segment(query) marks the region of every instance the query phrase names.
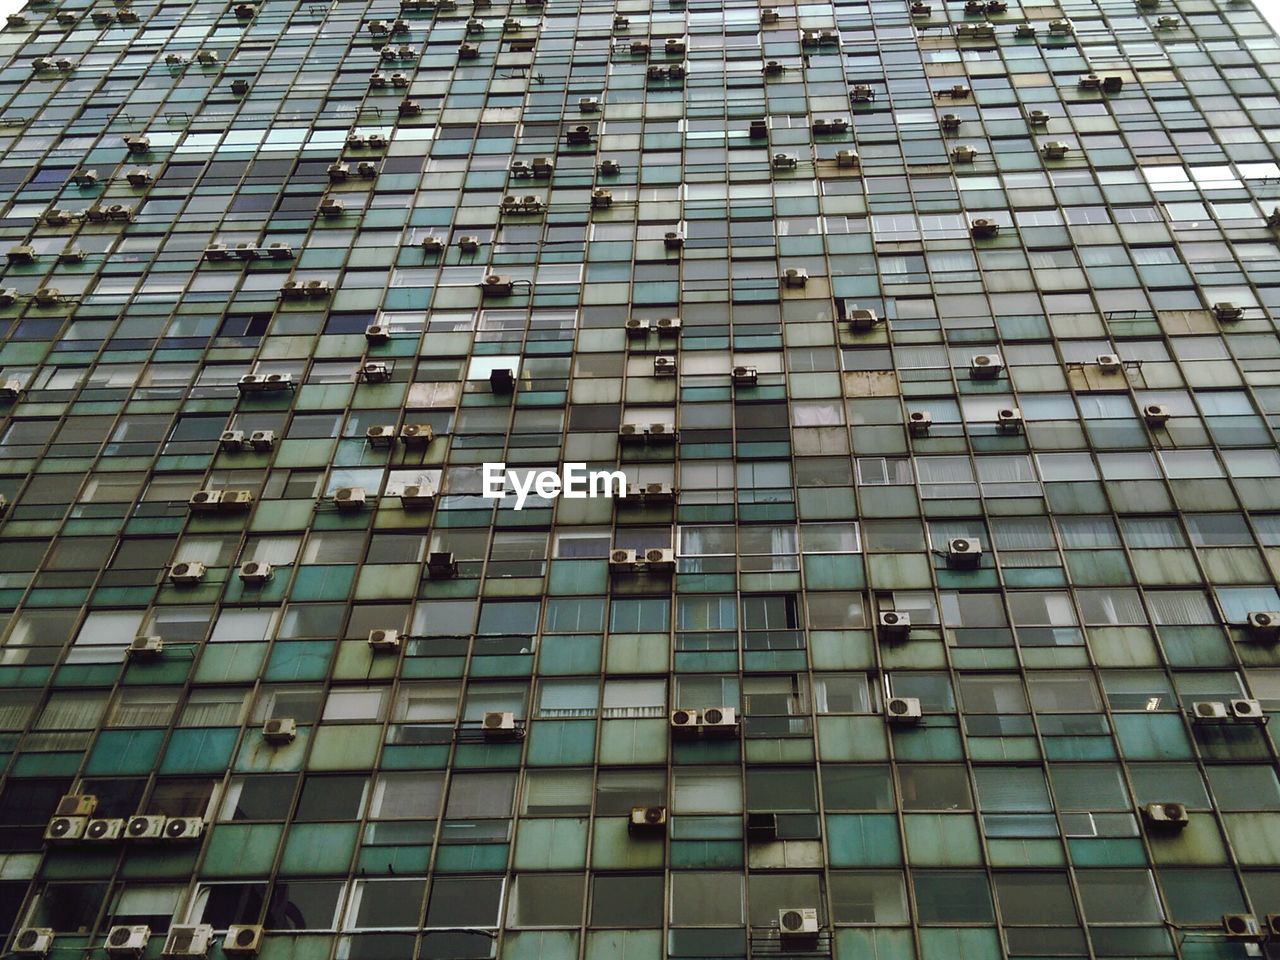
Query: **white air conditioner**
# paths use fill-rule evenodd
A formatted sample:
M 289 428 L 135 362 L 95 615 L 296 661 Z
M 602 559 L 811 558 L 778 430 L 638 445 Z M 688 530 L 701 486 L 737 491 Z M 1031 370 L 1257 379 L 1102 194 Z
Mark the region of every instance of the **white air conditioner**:
M 676 432 L 674 424 L 670 422 L 656 422 L 648 425 L 645 432 L 646 436 L 651 439 L 668 440 L 674 440 L 676 436 Z
M 273 259 L 293 259 L 293 252 L 290 245 L 282 242 L 274 242 L 269 244 L 267 248 L 269 256 Z
M 670 726 L 673 732 L 679 735 L 695 735 L 700 732 L 700 717 L 697 710 L 677 709 L 670 713 Z
M 702 732 L 707 735 L 731 736 L 736 734 L 740 728 L 735 708 L 724 706 L 704 709 L 701 714 L 701 722 Z
M 973 355 L 970 364 L 970 375 L 972 379 L 993 379 L 999 376 L 1003 366 L 1000 356 L 995 354 Z
M 155 659 L 163 654 L 164 644 L 162 637 L 154 635 L 140 635 L 133 638 L 126 651 L 127 657 L 131 660 L 142 660 Z
M 54 941 L 55 931 L 49 928 L 28 927 L 20 930 L 14 940 L 12 949 L 14 954 L 27 957 L 44 957 L 49 951 Z
M 778 171 L 793 170 L 797 168 L 798 160 L 794 155 L 780 153 L 774 154 L 771 160 L 771 165 L 773 169 Z
M 1254 916 L 1245 914 L 1223 914 L 1222 919 L 1222 928 L 1228 940 L 1257 941 L 1261 940 L 1261 931 L 1257 920 Z
M 434 439 L 434 431 L 432 425 L 425 423 L 409 423 L 401 426 L 399 432 L 400 439 L 407 446 L 426 446 Z
M 1248 613 L 1246 623 L 1246 632 L 1251 640 L 1272 642 L 1280 639 L 1280 611 L 1253 611 Z
M 909 635 L 911 628 L 910 616 L 906 612 L 890 611 L 881 611 L 878 616 L 878 622 L 881 634 L 898 638 L 904 638 Z
M 168 578 L 171 583 L 178 584 L 198 584 L 204 577 L 207 570 L 205 563 L 197 561 L 176 562 L 169 568 Z
M 275 436 L 273 431 L 269 430 L 258 430 L 251 433 L 249 440 L 251 447 L 258 452 L 264 452 L 272 450 L 275 444 Z
M 807 285 L 808 275 L 807 270 L 803 268 L 786 268 L 783 273 L 783 286 L 791 288 L 803 288 Z
M 1062 159 L 1066 157 L 1070 149 L 1069 145 L 1060 141 L 1053 141 L 1044 144 L 1041 149 L 1041 154 L 1043 158 L 1051 160 Z
M 514 283 L 510 277 L 495 274 L 486 276 L 482 284 L 482 294 L 486 296 L 499 297 L 511 296 L 514 288 Z
M 104 948 L 109 956 L 118 957 L 135 957 L 140 956 L 146 947 L 151 935 L 149 926 L 144 925 L 122 925 L 111 927 L 107 934 L 104 944 Z
M 1226 719 L 1229 714 L 1227 704 L 1220 701 L 1196 701 L 1192 703 L 1191 712 L 1194 719 L 1201 720 L 1209 720 Z
M 978 218 L 970 222 L 970 232 L 973 237 L 979 239 L 989 239 L 998 236 L 1000 229 L 999 223 L 993 220 L 985 218 Z
M 779 910 L 778 915 L 779 936 L 784 949 L 795 946 L 812 945 L 817 939 L 819 931 L 818 912 L 816 908 L 808 907 L 784 908 Z
M 207 956 L 214 932 L 212 926 L 205 924 L 198 925 L 177 925 L 171 926 L 162 951 L 162 958 L 202 958 Z
M 290 744 L 297 736 L 297 725 L 295 720 L 291 718 L 272 718 L 265 721 L 262 732 L 263 739 L 272 744 Z
M 947 557 L 948 565 L 955 568 L 975 568 L 980 564 L 982 553 L 981 543 L 975 538 L 957 537 L 949 541 L 947 547 Z
M 361 368 L 361 375 L 364 381 L 368 383 L 380 383 L 389 381 L 391 376 L 390 366 L 387 363 L 379 361 L 370 361 L 364 363 Z
M 398 630 L 389 628 L 371 630 L 368 635 L 367 642 L 370 649 L 375 652 L 387 652 L 399 650 L 401 644 L 401 638 Z
M 668 377 L 677 375 L 677 362 L 675 356 L 658 356 L 654 358 L 653 369 L 654 376 L 659 377 Z
M 674 568 L 675 560 L 674 550 L 667 548 L 650 548 L 645 550 L 642 559 L 649 570 L 668 570 Z
M 887 719 L 892 722 L 904 722 L 918 720 L 922 718 L 921 704 L 919 698 L 899 697 L 893 697 L 887 700 L 885 711 Z
M 950 155 L 953 161 L 959 163 L 972 163 L 977 155 L 977 150 L 973 147 L 969 145 L 958 145 L 951 150 Z
M 628 827 L 630 832 L 639 834 L 664 832 L 667 826 L 668 814 L 666 806 L 634 806 L 631 811 Z
M 928 434 L 933 421 L 932 414 L 927 411 L 911 411 L 908 415 L 908 424 L 910 433 L 914 436 L 924 436 Z
M 581 97 L 578 103 L 580 111 L 584 113 L 593 113 L 599 110 L 600 103 L 599 99 L 594 97 Z
M 125 831 L 125 839 L 132 841 L 142 841 L 157 840 L 162 839 L 167 819 L 164 815 L 138 815 L 129 818 Z
M 219 503 L 220 512 L 235 512 L 248 509 L 254 503 L 254 494 L 248 490 L 225 490 Z
M 683 234 L 677 231 L 669 231 L 664 234 L 664 247 L 668 250 L 680 250 L 684 245 L 685 239 Z
M 365 332 L 366 341 L 371 344 L 383 344 L 389 342 L 391 335 L 390 329 L 387 325 L 381 324 L 374 324 L 366 327 Z
M 68 842 L 80 839 L 83 835 L 89 822 L 87 816 L 54 816 L 48 823 L 43 835 L 45 840 L 53 843 Z
M 860 159 L 859 154 L 853 150 L 846 149 L 842 150 L 838 150 L 835 155 L 837 166 L 842 167 L 854 167 L 859 165 Z
M 491 711 L 485 713 L 481 722 L 483 732 L 486 739 L 494 739 L 501 740 L 510 739 L 516 732 L 516 727 L 514 713 L 507 711 Z
M 1171 416 L 1171 412 L 1168 406 L 1161 404 L 1149 404 L 1144 406 L 1143 411 L 1144 419 L 1149 426 L 1162 426 L 1167 423 Z
M 732 368 L 731 375 L 732 382 L 738 386 L 753 386 L 757 384 L 758 380 L 758 369 L 755 367 L 743 366 L 736 366 Z
M 1231 715 L 1236 719 L 1263 719 L 1265 715 L 1260 701 L 1251 699 L 1233 699 L 1230 703 Z
M 645 319 L 632 317 L 627 319 L 624 325 L 627 335 L 637 337 L 647 335 L 650 329 L 649 321 Z
M 997 427 L 1000 432 L 1007 433 L 1017 433 L 1021 431 L 1023 424 L 1023 419 L 1019 408 L 1002 408 L 997 411 Z
M 620 548 L 611 550 L 609 557 L 609 569 L 614 572 L 623 571 L 628 572 L 634 569 L 637 561 L 637 551 L 633 549 L 625 549 Z
M 247 584 L 262 584 L 267 582 L 273 577 L 273 569 L 272 564 L 258 561 L 248 561 L 241 565 L 238 573 L 240 580 Z
M 261 949 L 265 931 L 262 925 L 230 925 L 222 944 L 223 954 L 227 956 L 250 956 L 257 955 Z
M 204 828 L 204 820 L 199 817 L 169 817 L 165 823 L 163 835 L 163 839 L 170 842 L 181 842 L 194 841 L 202 836 Z
M 365 435 L 367 442 L 373 447 L 387 447 L 392 445 L 396 438 L 397 432 L 394 424 L 386 424 L 367 427 Z
M 1231 302 L 1219 302 L 1212 305 L 1212 311 L 1216 319 L 1220 321 L 1235 321 L 1243 318 L 1244 313 L 1244 309 Z
M 851 330 L 857 332 L 864 332 L 872 329 L 879 323 L 879 318 L 875 310 L 865 309 L 846 309 L 846 315 Z
M 222 499 L 222 491 L 210 489 L 204 489 L 198 491 L 191 496 L 188 501 L 189 508 L 194 512 L 210 512 L 217 509 Z
M 1123 371 L 1123 364 L 1118 355 L 1112 354 L 1103 354 L 1097 356 L 1096 363 L 1102 373 L 1107 374 L 1114 374 Z
M 1185 827 L 1190 820 L 1184 804 L 1175 802 L 1155 802 L 1144 805 L 1142 811 L 1144 819 L 1150 826 L 1180 828 Z
M 122 838 L 125 828 L 125 820 L 118 818 L 105 818 L 101 819 L 93 819 L 89 821 L 84 832 L 83 841 L 92 843 L 105 843 L 118 841 Z
M 663 317 L 656 320 L 655 326 L 659 333 L 678 331 L 681 327 L 681 319 L 678 317 Z
M 333 497 L 333 502 L 339 511 L 357 512 L 364 508 L 366 501 L 366 493 L 363 488 L 355 487 L 343 487 L 336 490 Z

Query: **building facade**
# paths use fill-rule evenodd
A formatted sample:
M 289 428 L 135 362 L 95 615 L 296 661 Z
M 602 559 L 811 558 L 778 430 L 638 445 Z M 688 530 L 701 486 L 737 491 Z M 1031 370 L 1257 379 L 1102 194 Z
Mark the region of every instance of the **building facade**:
M 1270 714 L 1280 708 L 1279 224 L 1280 42 L 1250 3 L 1202 0 L 825 1 L 794 6 L 696 0 L 63 1 L 11 14 L 0 38 L 0 324 L 0 935 L 8 957 L 317 960 L 649 960 L 814 955 L 843 960 L 1233 959 L 1280 946 L 1280 786 Z M 625 490 L 573 498 L 527 485 L 571 466 L 624 475 Z M 530 495 L 485 496 L 486 470 Z

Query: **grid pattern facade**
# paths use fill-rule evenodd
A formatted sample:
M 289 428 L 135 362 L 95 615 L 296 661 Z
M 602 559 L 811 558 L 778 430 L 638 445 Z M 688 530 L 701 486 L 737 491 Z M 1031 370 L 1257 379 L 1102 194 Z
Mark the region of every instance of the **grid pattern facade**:
M 41 2 L 11 16 L 0 38 L 0 495 L 0 938 L 14 957 L 193 956 L 205 924 L 214 960 L 258 951 L 265 960 L 655 960 L 811 954 L 842 960 L 1243 959 L 1280 924 L 1280 791 L 1270 713 L 1280 709 L 1280 459 L 1279 267 L 1280 42 L 1250 4 L 1204 0 L 832 1 L 764 8 L 752 0 L 404 0 Z M 483 464 L 525 472 L 574 462 L 627 474 L 626 498 L 484 498 Z

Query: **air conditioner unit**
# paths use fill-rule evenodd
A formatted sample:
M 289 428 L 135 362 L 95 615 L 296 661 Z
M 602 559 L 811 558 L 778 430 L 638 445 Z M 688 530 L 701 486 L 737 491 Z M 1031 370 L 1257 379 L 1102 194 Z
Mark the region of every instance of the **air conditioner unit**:
M 612 192 L 606 189 L 599 188 L 592 190 L 591 202 L 592 209 L 606 209 L 612 206 Z
M 959 569 L 970 569 L 978 567 L 981 561 L 982 549 L 980 542 L 975 538 L 957 537 L 950 540 L 947 547 L 947 558 L 948 566 Z
M 1103 354 L 1096 357 L 1096 363 L 1102 374 L 1113 374 L 1123 372 L 1123 363 L 1117 355 L 1111 354 Z
M 550 178 L 554 172 L 555 166 L 553 162 L 548 158 L 544 157 L 534 157 L 531 163 L 532 174 L 536 178 Z
M 910 616 L 906 613 L 894 611 L 881 611 L 878 616 L 878 621 L 881 635 L 895 638 L 905 638 L 910 634 L 911 626 Z
M 256 260 L 259 256 L 259 252 L 256 244 L 249 242 L 243 242 L 236 245 L 233 252 L 238 259 L 248 261 Z
M 674 231 L 669 231 L 664 234 L 664 247 L 668 250 L 680 250 L 684 245 L 685 239 L 682 233 Z
M 1030 23 L 1022 23 L 1015 26 L 1014 35 L 1018 38 L 1029 39 L 1036 37 L 1036 27 Z
M 198 561 L 177 562 L 169 568 L 168 578 L 171 583 L 180 585 L 197 584 L 205 577 L 207 567 L 204 563 Z
M 214 932 L 212 926 L 205 924 L 198 925 L 171 925 L 162 953 L 162 957 L 171 958 L 201 958 L 207 956 Z
M 255 561 L 249 561 L 242 564 L 239 569 L 238 575 L 241 581 L 247 584 L 263 584 L 273 578 L 273 568 L 270 563 Z
M 149 152 L 150 148 L 150 140 L 145 136 L 131 136 L 125 135 L 124 140 L 125 144 L 129 153 L 140 154 Z
M 1270 642 L 1280 640 L 1280 611 L 1254 611 L 1248 613 L 1246 621 L 1246 632 L 1250 640 Z
M 6 288 L 0 288 L 0 307 L 6 307 L 13 306 L 17 301 L 19 294 L 17 288 L 10 287 Z
M 421 245 L 425 253 L 432 254 L 438 254 L 443 252 L 445 248 L 445 243 L 441 238 L 430 235 L 423 238 Z
M 989 239 L 998 236 L 1000 228 L 999 223 L 993 220 L 985 218 L 979 218 L 970 222 L 970 230 L 971 236 L 977 239 Z
M 1231 715 L 1236 719 L 1263 719 L 1265 715 L 1260 701 L 1251 699 L 1233 699 L 1230 703 Z
M 36 252 L 34 247 L 25 244 L 12 247 L 7 251 L 7 259 L 10 264 L 29 264 L 35 262 L 36 258 Z
M 701 714 L 701 722 L 702 732 L 707 735 L 730 736 L 736 735 L 739 730 L 739 724 L 735 708 L 727 707 L 714 707 L 704 709 Z
M 392 424 L 372 426 L 366 429 L 365 438 L 370 445 L 376 447 L 388 447 L 394 444 L 396 436 L 396 427 Z
M 649 834 L 665 832 L 667 825 L 668 815 L 666 806 L 634 806 L 631 811 L 628 827 L 630 834 Z
M 258 954 L 261 949 L 265 931 L 263 925 L 230 925 L 222 944 L 223 954 L 227 956 L 253 956 Z
M 1222 919 L 1222 928 L 1228 940 L 1255 941 L 1261 940 L 1261 933 L 1259 925 L 1255 917 L 1251 915 L 1241 914 L 1223 914 Z
M 637 551 L 633 549 L 616 548 L 611 551 L 609 557 L 609 567 L 612 572 L 630 572 L 635 568 L 637 561 Z
M 482 284 L 482 292 L 483 296 L 500 297 L 512 296 L 514 283 L 510 277 L 499 275 L 487 275 Z
M 819 934 L 818 913 L 817 908 L 804 907 L 800 908 L 784 908 L 779 910 L 778 915 L 779 936 L 784 949 L 800 946 L 811 946 L 815 944 Z
M 275 435 L 273 431 L 269 430 L 260 430 L 251 432 L 249 440 L 251 447 L 258 452 L 266 452 L 274 449 L 275 443 Z
M 1244 309 L 1231 302 L 1219 302 L 1212 305 L 1212 311 L 1216 319 L 1220 321 L 1234 321 L 1243 318 L 1244 313 Z
M 879 318 L 875 310 L 865 309 L 851 309 L 846 306 L 846 315 L 849 326 L 852 331 L 861 332 L 872 330 L 879 322 Z
M 613 30 L 616 32 L 620 32 L 629 29 L 630 21 L 628 17 L 620 14 L 614 16 L 613 21 Z
M 803 288 L 807 285 L 808 275 L 807 270 L 803 268 L 786 268 L 783 273 L 782 277 L 784 286 L 791 288 Z
M 239 512 L 247 509 L 254 503 L 254 494 L 248 490 L 225 490 L 219 503 L 219 510 L 223 512 Z
M 166 820 L 162 839 L 171 842 L 186 842 L 195 840 L 200 838 L 204 830 L 204 820 L 199 817 L 171 817 Z
M 245 438 L 244 432 L 240 430 L 228 430 L 221 433 L 219 441 L 221 448 L 225 451 L 232 452 L 236 452 L 242 449 Z
M 943 114 L 940 119 L 940 126 L 943 131 L 949 133 L 958 131 L 961 125 L 961 121 L 960 117 L 954 114 Z
M 13 953 L 20 956 L 31 957 L 42 957 L 47 955 L 53 943 L 55 932 L 49 928 L 26 927 L 20 930 L 13 942 Z
M 458 565 L 452 552 L 441 551 L 429 553 L 428 558 L 428 577 L 434 579 L 442 579 L 456 577 L 458 573 Z
M 431 487 L 423 485 L 407 485 L 401 490 L 400 498 L 402 507 L 407 510 L 416 509 L 428 509 L 434 505 L 435 495 Z
M 670 727 L 673 733 L 678 736 L 688 736 L 697 735 L 701 730 L 699 713 L 695 710 L 677 709 L 670 713 Z
M 851 87 L 851 100 L 854 102 L 869 102 L 874 100 L 874 90 L 872 86 L 861 84 L 856 84 Z
M 398 115 L 402 117 L 416 116 L 421 114 L 421 107 L 418 102 L 408 98 L 406 98 L 399 103 L 398 108 Z
M 667 38 L 664 42 L 664 52 L 667 54 L 682 54 L 686 52 L 687 46 L 684 40 L 677 38 Z
M 400 439 L 407 446 L 426 446 L 434 439 L 433 427 L 426 423 L 409 423 L 401 426 L 399 432 Z
M 479 250 L 480 243 L 478 237 L 467 235 L 458 238 L 458 248 L 464 252 L 473 253 Z
M 17 400 L 21 393 L 23 388 L 23 383 L 21 380 L 13 379 L 4 382 L 0 387 L 0 400 L 11 401 Z
M 202 489 L 193 494 L 188 501 L 189 509 L 196 513 L 217 511 L 223 496 L 222 491 L 210 489 Z
M 897 697 L 888 698 L 885 709 L 887 719 L 891 722 L 906 722 L 919 720 L 923 717 L 919 698 Z
M 32 296 L 33 299 L 38 306 L 54 306 L 60 303 L 62 299 L 61 293 L 58 288 L 46 287 L 41 287 L 36 290 Z
M 155 659 L 163 654 L 164 644 L 162 637 L 155 635 L 140 635 L 134 637 L 127 648 L 126 655 L 131 660 L 146 660 Z
M 268 255 L 273 259 L 285 260 L 286 259 L 292 259 L 294 255 L 291 246 L 282 242 L 274 242 L 268 245 Z
M 758 381 L 758 371 L 757 367 L 741 366 L 732 367 L 731 376 L 733 384 L 737 386 L 755 386 Z
M 958 163 L 969 163 L 973 162 L 977 155 L 977 151 L 974 147 L 967 145 L 960 145 L 953 148 L 950 153 L 952 160 Z
M 1003 367 L 1001 356 L 994 354 L 974 355 L 970 362 L 970 379 L 994 379 L 998 377 Z
M 774 170 L 794 170 L 797 166 L 797 158 L 793 155 L 778 153 L 780 154 L 774 154 L 771 160 L 771 165 Z
M 345 211 L 345 205 L 342 201 L 330 199 L 325 199 L 319 206 L 319 211 L 322 216 L 328 218 L 332 218 L 342 216 Z
M 778 818 L 776 813 L 768 812 L 747 812 L 745 818 L 745 830 L 746 838 L 749 843 L 759 843 L 772 842 L 778 838 Z
M 1219 701 L 1194 701 L 1191 707 L 1191 716 L 1197 720 L 1211 720 L 1226 719 L 1229 714 L 1227 704 Z
M 598 111 L 600 104 L 599 99 L 594 97 L 581 97 L 578 102 L 579 110 L 584 113 L 593 113 Z
M 812 128 L 812 132 L 817 135 L 829 135 L 842 133 L 847 131 L 849 126 L 848 121 L 842 118 L 830 119 L 820 119 L 813 120 Z
M 675 356 L 658 356 L 654 358 L 653 371 L 655 377 L 670 377 L 677 375 L 677 362 Z
M 932 9 L 931 5 L 921 2 L 913 2 L 910 6 L 910 15 L 914 18 L 927 18 L 931 16 Z
M 987 39 L 995 37 L 995 30 L 994 25 L 988 22 L 969 24 L 962 24 L 956 27 L 955 33 L 958 39 Z
M 255 5 L 242 3 L 235 6 L 233 11 L 235 16 L 240 19 L 251 19 L 257 14 L 257 8 Z
M 293 742 L 297 734 L 297 725 L 295 720 L 291 718 L 272 718 L 265 721 L 262 732 L 263 738 L 269 743 L 279 745 Z
M 83 836 L 89 822 L 87 816 L 54 816 L 48 823 L 44 832 L 44 840 L 53 843 L 68 842 L 78 840 Z
M 590 129 L 587 125 L 577 125 L 566 133 L 566 141 L 568 145 L 589 145 L 592 141 Z
M 1113 75 L 1108 75 L 1103 78 L 1102 88 L 1105 93 L 1119 93 L 1123 88 L 1124 81 L 1121 76 Z
M 485 739 L 502 740 L 511 739 L 516 732 L 514 712 L 491 711 L 484 714 L 481 724 Z
M 366 501 L 366 493 L 363 488 L 355 487 L 343 487 L 336 490 L 333 496 L 333 501 L 339 512 L 358 512 L 364 508 Z
M 87 843 L 106 843 L 118 841 L 123 837 L 127 821 L 118 818 L 89 819 L 82 838 Z
M 387 363 L 380 361 L 370 361 L 363 364 L 360 371 L 362 379 L 367 383 L 380 383 L 389 381 L 391 377 L 391 369 Z
M 670 422 L 656 422 L 648 425 L 645 431 L 646 439 L 663 441 L 676 439 L 676 432 L 674 424 Z
M 997 429 L 1003 433 L 1018 433 L 1022 430 L 1023 420 L 1020 410 L 1016 408 L 1002 408 L 997 411 Z
M 625 321 L 624 327 L 628 336 L 637 337 L 642 337 L 648 334 L 650 327 L 649 320 L 633 317 Z
M 387 628 L 371 630 L 368 635 L 367 642 L 370 649 L 375 652 L 386 652 L 399 650 L 401 643 L 401 638 L 398 630 Z
M 781 62 L 776 60 L 770 60 L 765 63 L 762 71 L 765 77 L 773 77 L 780 76 L 784 73 L 785 68 Z
M 1143 413 L 1144 419 L 1149 426 L 1161 426 L 1168 422 L 1171 417 L 1171 413 L 1169 407 L 1163 404 L 1148 404 L 1143 407 Z
M 154 814 L 152 815 L 137 815 L 129 818 L 125 831 L 125 839 L 132 841 L 143 841 L 158 840 L 162 838 L 167 819 L 164 815 Z
M 662 317 L 656 321 L 655 326 L 659 334 L 677 331 L 681 329 L 681 319 L 678 317 Z
M 836 151 L 835 158 L 838 167 L 855 167 L 859 165 L 860 161 L 859 154 L 853 150 L 845 149 Z
M 216 52 L 212 51 L 197 51 L 196 58 L 199 65 L 212 65 L 218 63 L 219 58 Z
M 1185 805 L 1177 802 L 1156 802 L 1146 804 L 1142 809 L 1144 819 L 1149 827 L 1181 829 L 1188 824 L 1189 818 Z
M 1046 159 L 1054 160 L 1065 158 L 1070 149 L 1069 145 L 1060 141 L 1052 141 L 1043 145 L 1041 149 L 1041 155 Z
M 1066 19 L 1056 19 L 1049 22 L 1048 27 L 1050 34 L 1060 36 L 1074 34 L 1074 28 L 1070 20 Z
M 149 927 L 145 925 L 122 925 L 109 928 L 103 947 L 109 956 L 118 957 L 135 957 L 140 956 L 146 947 L 151 935 Z
M 1181 22 L 1179 18 L 1175 16 L 1160 16 L 1157 21 L 1156 27 L 1162 29 L 1176 29 L 1181 26 Z
M 916 436 L 927 436 L 933 421 L 932 414 L 927 411 L 911 411 L 908 415 L 908 424 L 911 435 Z
M 90 843 L 106 843 L 118 841 L 122 838 L 125 828 L 125 820 L 118 818 L 105 818 L 89 820 L 83 835 L 83 841 Z
M 762 119 L 759 119 L 750 121 L 749 130 L 749 139 L 768 139 L 768 126 L 766 120 Z
M 1081 76 L 1078 80 L 1078 88 L 1083 89 L 1100 89 L 1102 81 L 1098 75 L 1092 74 L 1087 74 Z
M 44 219 L 47 225 L 60 226 L 69 224 L 74 216 L 70 211 L 55 208 L 47 212 Z
M 55 809 L 55 817 L 87 818 L 91 817 L 98 807 L 98 796 L 91 794 L 66 794 L 61 797 Z
M 386 148 L 388 144 L 387 138 L 379 134 L 370 134 L 366 141 L 369 149 L 374 150 L 381 150 Z M 409 57 L 413 56 L 412 51 L 409 51 Z M 405 48 L 402 48 L 402 54 Z

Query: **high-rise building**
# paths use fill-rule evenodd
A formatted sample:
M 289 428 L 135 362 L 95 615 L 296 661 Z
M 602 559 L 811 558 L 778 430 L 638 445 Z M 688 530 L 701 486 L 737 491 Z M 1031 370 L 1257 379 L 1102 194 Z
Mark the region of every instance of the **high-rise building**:
M 804 955 L 844 960 L 1238 960 L 1280 953 L 1280 783 L 1271 714 L 1280 710 L 1280 264 L 1280 43 L 1253 6 L 1228 0 L 853 0 L 775 6 L 702 0 L 33 0 L 0 31 L 0 495 L 0 940 L 6 960 L 227 957 L 272 960 L 697 960 Z

